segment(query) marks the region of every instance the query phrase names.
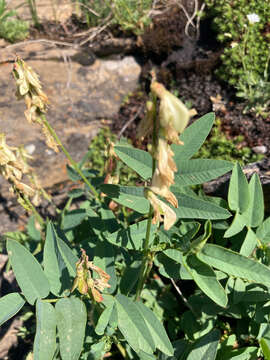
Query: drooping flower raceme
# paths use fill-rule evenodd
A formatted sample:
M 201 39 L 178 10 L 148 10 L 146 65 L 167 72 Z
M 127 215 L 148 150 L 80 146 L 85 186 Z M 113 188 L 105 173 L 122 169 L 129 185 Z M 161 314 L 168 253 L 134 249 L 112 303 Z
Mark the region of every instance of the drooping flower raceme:
M 28 165 L 26 161 L 26 157 L 30 157 L 24 150 L 13 147 L 8 146 L 6 143 L 5 135 L 0 133 L 0 173 L 11 185 L 10 191 L 16 194 L 19 202 L 23 207 L 29 210 L 24 200 L 24 196 L 28 197 L 33 198 L 35 205 L 38 205 L 40 198 L 40 187 L 37 187 L 33 181 L 32 183 L 33 187 L 30 186 L 21 181 L 24 174 L 28 174 L 27 175 L 31 174 L 32 169 Z
M 108 283 L 110 276 L 104 271 L 100 268 L 93 264 L 88 258 L 86 254 L 85 250 L 82 249 L 82 255 L 80 260 L 76 264 L 76 270 L 77 274 L 72 287 L 71 292 L 72 292 L 77 288 L 80 293 L 84 295 L 91 296 L 98 302 L 102 302 L 103 298 L 101 292 L 103 292 L 106 288 L 110 288 L 110 285 Z M 92 270 L 98 274 L 99 278 L 93 278 L 91 272 Z
M 17 88 L 16 93 L 18 99 L 24 98 L 27 109 L 24 113 L 26 118 L 29 123 L 37 123 L 42 126 L 42 130 L 45 136 L 46 140 L 46 144 L 56 152 L 58 152 L 57 144 L 45 125 L 43 124 L 42 117 L 47 111 L 49 102 L 46 94 L 42 91 L 42 87 L 37 74 L 33 70 L 30 66 L 28 66 L 21 58 L 17 58 L 14 64 L 13 72 L 16 83 Z

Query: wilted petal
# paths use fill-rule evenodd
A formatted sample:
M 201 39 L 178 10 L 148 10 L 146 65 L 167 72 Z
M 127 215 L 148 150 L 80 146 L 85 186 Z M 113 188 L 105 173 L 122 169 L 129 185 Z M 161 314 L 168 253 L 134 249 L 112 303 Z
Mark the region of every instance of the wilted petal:
M 158 169 L 156 169 L 154 175 L 153 174 L 152 184 L 150 188 L 154 193 L 165 198 L 165 199 L 175 207 L 177 208 L 178 206 L 178 202 L 175 196 L 169 189 L 163 181 L 163 178 L 161 177 Z
M 155 155 L 155 157 L 158 162 L 157 167 L 165 185 L 169 188 L 174 182 L 174 174 L 177 170 L 176 164 L 175 163 L 173 159 L 174 154 L 170 147 L 166 142 L 166 141 L 160 138 L 159 140 L 157 152 Z
M 45 135 L 46 141 L 47 146 L 54 150 L 55 152 L 59 152 L 58 145 L 55 140 L 53 136 L 50 133 L 48 129 L 44 124 L 42 127 L 43 134 Z
M 162 201 L 158 199 L 156 195 L 151 191 L 148 191 L 146 195 L 152 206 L 154 211 L 154 216 L 152 221 L 154 224 L 162 220 L 162 216 L 164 219 L 164 228 L 165 230 L 169 230 L 177 220 L 177 217 L 174 211 L 167 205 Z
M 95 301 L 98 302 L 98 303 L 103 301 L 103 299 L 102 295 L 98 290 L 93 287 L 92 289 L 91 287 L 91 292 Z
M 35 191 L 29 186 L 21 182 L 16 181 L 15 184 L 16 188 L 22 193 L 30 197 L 34 196 L 35 195 Z

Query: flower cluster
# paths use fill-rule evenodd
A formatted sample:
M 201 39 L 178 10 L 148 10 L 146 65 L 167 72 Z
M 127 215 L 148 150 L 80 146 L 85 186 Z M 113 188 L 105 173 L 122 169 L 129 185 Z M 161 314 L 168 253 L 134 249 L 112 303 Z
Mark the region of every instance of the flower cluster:
M 154 214 L 152 222 L 156 223 L 162 220 L 164 216 L 164 229 L 167 230 L 176 222 L 176 214 L 169 206 L 159 199 L 156 195 L 163 197 L 174 207 L 178 208 L 178 201 L 175 196 L 170 190 L 170 186 L 174 183 L 174 175 L 177 170 L 176 164 L 173 159 L 174 154 L 170 147 L 170 143 L 181 145 L 184 143 L 179 138 L 179 134 L 182 133 L 187 125 L 190 118 L 194 113 L 193 111 L 189 111 L 180 100 L 168 91 L 167 91 L 163 85 L 155 81 L 151 85 L 152 92 L 160 99 L 159 122 L 159 136 L 157 148 L 152 150 L 152 156 L 156 159 L 157 163 L 150 188 L 146 190 L 146 196 L 150 202 L 153 208 Z M 147 121 L 149 126 L 150 120 L 149 111 L 148 114 Z M 153 114 L 153 109 L 151 109 L 151 113 Z
M 42 130 L 45 136 L 47 145 L 51 148 L 56 152 L 58 152 L 58 148 L 56 143 L 54 139 L 43 122 L 42 116 L 47 112 L 49 102 L 46 94 L 42 91 L 42 87 L 37 74 L 33 70 L 30 66 L 28 66 L 21 58 L 17 58 L 14 64 L 13 72 L 16 82 L 17 89 L 16 94 L 18 99 L 24 98 L 27 109 L 24 114 L 29 123 L 37 123 L 42 126 Z
M 11 147 L 6 144 L 6 139 L 4 134 L 0 134 L 0 174 L 12 185 L 10 191 L 14 192 L 17 195 L 19 203 L 29 210 L 24 200 L 24 196 L 31 197 L 34 204 L 38 205 L 40 201 L 40 192 L 41 188 L 38 184 L 37 178 L 31 173 L 32 169 L 28 165 L 25 159 L 31 157 L 26 153 L 24 149 L 20 149 L 16 147 Z M 31 176 L 33 180 L 32 182 L 33 188 L 22 182 L 22 178 L 25 173 Z
M 74 281 L 73 288 L 72 286 L 71 292 L 77 288 L 80 293 L 84 295 L 88 295 L 93 297 L 96 302 L 102 302 L 103 298 L 101 294 L 105 289 L 111 287 L 108 283 L 110 276 L 104 271 L 98 267 L 94 265 L 91 261 L 89 261 L 87 256 L 85 250 L 82 249 L 82 255 L 80 260 L 76 263 L 76 267 L 77 275 Z M 92 278 L 91 270 L 98 274 L 99 278 Z

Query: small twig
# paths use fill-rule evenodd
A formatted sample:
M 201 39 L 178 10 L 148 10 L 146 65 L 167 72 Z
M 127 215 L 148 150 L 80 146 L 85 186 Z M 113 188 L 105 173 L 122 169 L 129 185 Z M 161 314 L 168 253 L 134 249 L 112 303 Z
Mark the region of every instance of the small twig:
M 72 63 L 70 58 L 71 57 L 65 54 L 65 53 L 61 51 L 61 54 L 63 58 L 65 64 L 67 68 L 67 77 L 66 88 L 69 88 L 70 86 L 71 81 L 72 77 Z M 72 100 L 71 98 L 70 100 Z
M 19 46 L 25 46 L 29 44 L 36 43 L 44 42 L 47 43 L 54 45 L 66 46 L 75 48 L 79 46 L 75 45 L 72 43 L 57 41 L 45 39 L 39 39 L 37 40 L 31 40 L 20 42 L 10 45 L 6 46 L 5 49 L 10 49 Z
M 87 38 L 80 42 L 79 45 L 81 46 L 88 42 L 92 41 L 95 37 L 106 29 L 111 23 L 111 21 L 110 21 L 104 25 L 103 26 L 98 28 L 98 30 L 97 30 Z
M 196 22 L 196 39 L 198 40 L 200 36 L 200 25 L 201 13 L 202 13 L 205 7 L 205 3 L 203 3 L 199 11 L 200 16 L 199 14 L 197 17 Z
M 185 7 L 183 6 L 182 2 L 178 3 L 178 1 L 176 0 L 176 2 L 175 2 L 182 10 L 187 18 L 187 22 L 185 26 L 185 33 L 190 39 L 189 28 L 191 24 L 196 30 L 196 39 L 198 40 L 200 33 L 199 27 L 200 23 L 200 15 L 198 15 L 198 14 L 202 12 L 205 6 L 205 3 L 202 4 L 198 12 L 198 0 L 194 0 L 194 10 L 192 15 L 190 16 L 187 11 Z M 195 25 L 193 21 L 194 20 L 197 15 L 196 23 Z
M 175 289 L 182 299 L 185 304 L 190 310 L 194 315 L 195 316 L 197 316 L 193 309 L 186 298 L 183 294 L 179 287 L 176 284 L 174 280 L 175 279 L 170 278 L 171 281 Z
M 132 118 L 127 122 L 125 124 L 119 132 L 118 135 L 118 140 L 119 140 L 124 132 L 131 123 L 136 120 L 136 119 L 141 112 L 144 106 L 142 104 L 140 107 Z

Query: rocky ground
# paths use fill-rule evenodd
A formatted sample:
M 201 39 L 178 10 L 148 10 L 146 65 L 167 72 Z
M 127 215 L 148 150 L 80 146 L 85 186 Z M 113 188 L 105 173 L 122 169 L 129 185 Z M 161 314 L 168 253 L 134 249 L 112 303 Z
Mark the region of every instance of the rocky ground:
M 40 31 L 32 29 L 30 38 L 24 43 L 9 45 L 0 39 L 0 132 L 7 134 L 7 143 L 11 146 L 24 145 L 29 154 L 33 156 L 31 164 L 47 191 L 59 197 L 59 201 L 65 201 L 64 194 L 69 185 L 66 169 L 66 160 L 62 153 L 57 154 L 47 148 L 42 134 L 39 128 L 28 124 L 24 116 L 25 104 L 15 99 L 15 85 L 11 73 L 15 55 L 20 55 L 39 75 L 50 101 L 48 116 L 49 121 L 76 161 L 81 159 L 101 126 L 109 125 L 115 133 L 135 139 L 137 122 L 143 118 L 146 94 L 149 89 L 149 70 L 155 69 L 159 80 L 169 87 L 178 88 L 180 98 L 190 102 L 197 111 L 199 117 L 214 109 L 222 121 L 222 128 L 230 138 L 241 134 L 245 137 L 243 145 L 260 148 L 268 155 L 270 151 L 270 119 L 257 118 L 250 114 L 242 115 L 243 105 L 238 102 L 232 90 L 217 80 L 214 74 L 222 50 L 219 45 L 207 41 L 215 35 L 208 33 L 207 37 L 202 30 L 200 42 L 186 39 L 181 21 L 175 22 L 160 18 L 160 27 L 148 32 L 138 45 L 134 37 L 119 35 L 118 30 L 107 31 L 95 37 L 94 41 L 80 44 L 89 38 L 89 32 L 82 36 L 75 36 L 84 32 L 79 23 L 70 17 L 74 10 L 70 1 L 58 0 L 55 11 L 48 0 L 40 0 L 38 4 L 43 27 Z M 0 236 L 5 232 L 24 228 L 27 220 L 26 214 L 18 205 L 8 190 L 8 184 L 0 177 Z M 20 323 L 9 323 L 0 334 L 4 336 L 0 342 L 0 359 L 4 359 L 10 346 L 16 341 L 16 329 Z M 4 279 L 1 274 L 7 259 L 0 254 L 0 284 L 5 281 L 5 288 L 12 292 L 13 281 L 12 277 Z M 24 19 L 29 20 L 30 14 L 26 6 L 21 6 L 18 11 Z M 170 33 L 174 32 L 169 41 L 164 37 L 164 28 Z M 269 166 L 265 165 L 263 171 L 268 176 Z M 20 0 L 12 0 L 12 6 L 21 3 Z M 179 14 L 172 19 L 183 19 L 183 14 Z M 130 100 L 123 104 L 128 95 Z M 130 96 L 134 91 L 138 94 Z M 211 31 L 208 26 L 206 33 Z

